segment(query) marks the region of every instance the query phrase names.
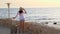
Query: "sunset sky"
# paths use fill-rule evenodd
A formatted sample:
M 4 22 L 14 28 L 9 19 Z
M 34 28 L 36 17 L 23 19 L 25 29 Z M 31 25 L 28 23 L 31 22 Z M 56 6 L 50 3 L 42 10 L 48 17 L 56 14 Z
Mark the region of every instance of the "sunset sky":
M 10 7 L 13 8 L 19 8 L 21 6 L 27 8 L 34 8 L 47 7 L 60 7 L 60 0 L 0 0 L 0 8 L 7 8 L 7 5 L 4 3 L 11 3 Z

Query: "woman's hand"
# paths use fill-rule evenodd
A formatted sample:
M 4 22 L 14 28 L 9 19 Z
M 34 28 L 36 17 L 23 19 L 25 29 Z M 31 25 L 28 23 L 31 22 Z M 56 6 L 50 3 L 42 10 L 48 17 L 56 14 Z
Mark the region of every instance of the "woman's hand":
M 25 13 L 27 13 L 26 10 Z
M 15 17 L 12 18 L 15 19 Z

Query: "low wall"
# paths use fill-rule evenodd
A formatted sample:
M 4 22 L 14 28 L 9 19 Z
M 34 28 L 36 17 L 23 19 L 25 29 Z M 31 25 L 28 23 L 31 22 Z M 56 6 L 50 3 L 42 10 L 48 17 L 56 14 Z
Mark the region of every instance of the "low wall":
M 25 22 L 24 25 L 24 31 L 28 32 L 29 31 L 30 31 L 34 34 L 60 34 L 60 29 L 57 29 L 53 27 L 50 27 L 46 25 L 38 23 L 32 22 Z M 0 25 L 9 27 L 13 29 L 14 32 L 16 27 L 17 28 L 16 26 L 18 22 L 19 24 L 19 21 L 17 21 L 9 19 L 0 19 Z M 12 24 L 13 21 L 15 24 Z

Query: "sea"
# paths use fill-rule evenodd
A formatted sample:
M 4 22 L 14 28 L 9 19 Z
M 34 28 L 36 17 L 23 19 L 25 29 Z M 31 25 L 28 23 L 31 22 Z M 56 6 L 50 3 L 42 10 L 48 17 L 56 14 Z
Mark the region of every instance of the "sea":
M 38 22 L 42 22 L 45 21 L 43 22 L 48 21 L 55 21 L 53 22 L 58 21 L 60 20 L 60 8 L 53 7 L 55 8 L 26 8 L 24 9 L 28 12 L 24 15 L 25 17 L 25 21 L 29 21 Z M 8 18 L 8 8 L 0 8 L 0 18 Z M 17 16 L 16 15 L 19 10 L 19 8 L 11 8 L 9 9 L 10 11 L 10 18 L 15 17 L 13 16 Z M 17 17 L 16 20 L 19 20 L 19 17 Z

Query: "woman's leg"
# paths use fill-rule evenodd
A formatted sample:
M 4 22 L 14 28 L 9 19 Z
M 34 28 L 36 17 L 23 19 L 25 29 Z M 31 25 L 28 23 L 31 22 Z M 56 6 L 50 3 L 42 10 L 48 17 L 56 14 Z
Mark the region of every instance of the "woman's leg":
M 22 21 L 22 29 L 24 32 L 24 21 Z
M 24 20 L 21 20 L 20 23 L 20 30 L 24 31 Z

